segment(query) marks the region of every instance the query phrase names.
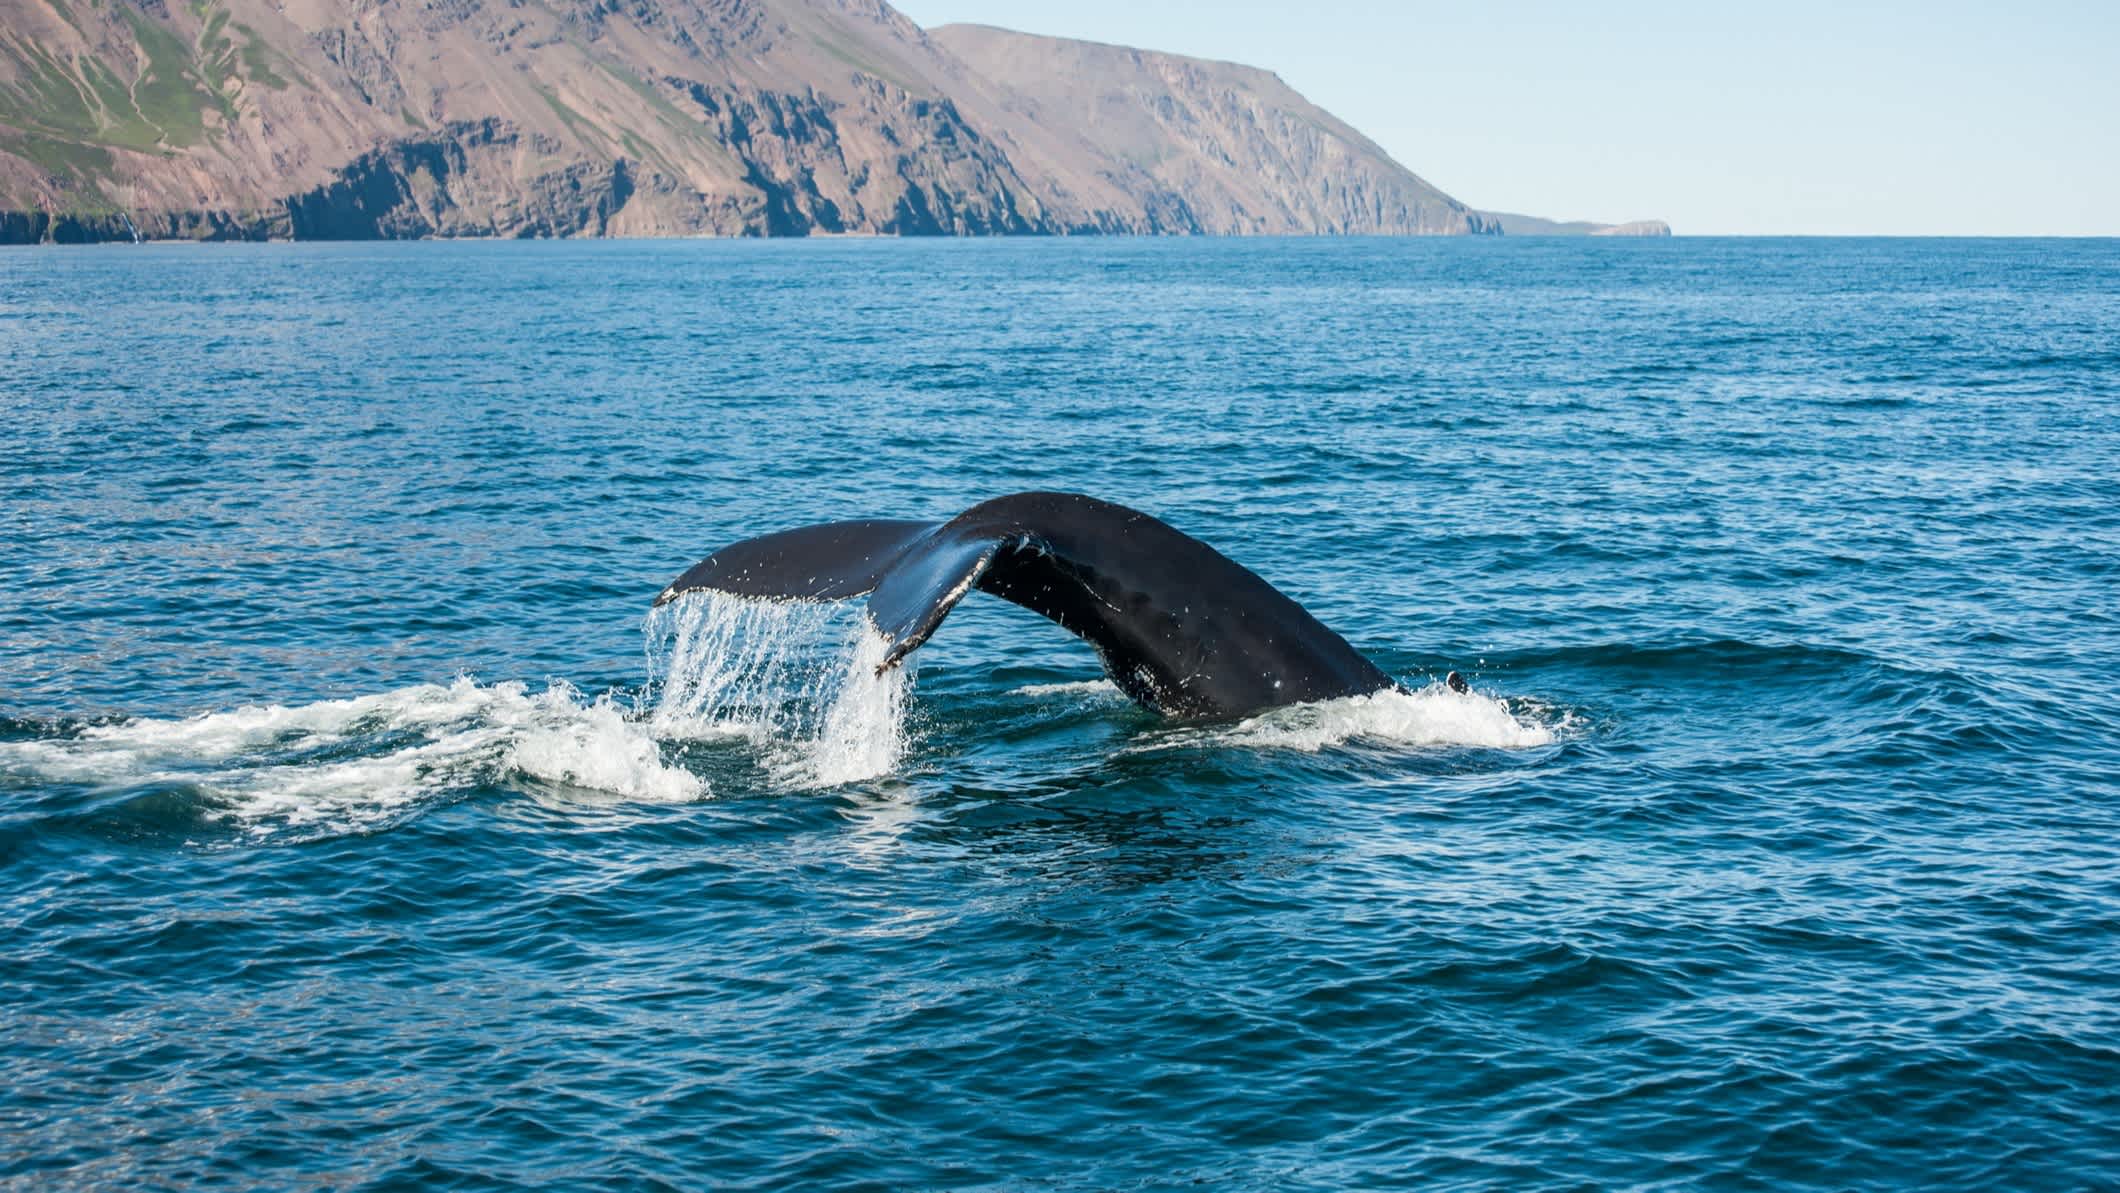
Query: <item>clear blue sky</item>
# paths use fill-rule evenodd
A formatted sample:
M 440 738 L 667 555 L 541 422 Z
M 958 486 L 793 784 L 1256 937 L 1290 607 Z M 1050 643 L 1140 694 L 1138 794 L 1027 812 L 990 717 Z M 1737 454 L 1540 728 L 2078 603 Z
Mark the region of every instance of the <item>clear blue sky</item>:
M 1667 218 L 1680 233 L 2120 235 L 2120 1 L 2023 0 L 2019 3 L 1794 2 L 1744 5 L 1643 0 L 1598 4 L 1329 0 L 893 0 L 924 27 L 962 20 L 1242 62 L 1270 69 L 1445 191 L 1475 206 L 1561 218 Z

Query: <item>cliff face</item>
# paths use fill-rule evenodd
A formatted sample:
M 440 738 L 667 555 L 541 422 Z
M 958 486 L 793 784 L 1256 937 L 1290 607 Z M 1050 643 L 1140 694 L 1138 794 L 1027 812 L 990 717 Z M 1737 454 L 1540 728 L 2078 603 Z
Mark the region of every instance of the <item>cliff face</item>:
M 1043 157 L 1108 184 L 1158 230 L 1232 234 L 1461 234 L 1499 231 L 1488 218 L 1444 194 L 1397 163 L 1359 132 L 1303 98 L 1271 73 L 1245 66 L 972 25 L 935 28 L 930 35 L 978 73 L 1011 116 L 1010 131 L 1033 127 L 1061 146 Z
M 1262 71 L 960 26 L 931 36 L 876 0 L 0 0 L 0 242 L 141 238 L 508 236 L 867 233 L 1188 232 L 1466 232 L 1493 225 L 1399 167 L 1363 138 Z

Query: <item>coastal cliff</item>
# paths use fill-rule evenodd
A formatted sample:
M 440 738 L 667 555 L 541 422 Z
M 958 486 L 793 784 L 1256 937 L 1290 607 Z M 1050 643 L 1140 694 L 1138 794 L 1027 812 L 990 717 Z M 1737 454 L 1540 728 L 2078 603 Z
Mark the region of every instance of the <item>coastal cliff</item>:
M 0 0 L 0 243 L 90 240 L 876 234 L 1455 234 L 1500 232 L 1501 222 L 1440 192 L 1269 73 L 1236 65 L 969 26 L 925 31 L 877 0 Z
M 1038 158 L 1100 179 L 1169 230 L 1223 234 L 1459 234 L 1496 232 L 1499 226 L 1405 169 L 1355 129 L 1308 101 L 1270 72 L 1240 65 L 974 25 L 949 25 L 932 30 L 932 37 L 978 73 L 1011 114 L 1010 134 L 1029 126 L 1044 133 L 1050 148 Z

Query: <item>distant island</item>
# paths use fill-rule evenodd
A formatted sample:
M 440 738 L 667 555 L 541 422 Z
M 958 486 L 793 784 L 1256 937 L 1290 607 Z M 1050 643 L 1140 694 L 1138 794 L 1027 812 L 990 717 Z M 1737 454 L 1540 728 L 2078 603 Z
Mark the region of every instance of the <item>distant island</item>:
M 926 32 L 881 0 L 453 0 L 452 4 L 284 4 L 271 0 L 0 0 L 0 243 L 162 240 L 873 234 L 1669 235 L 1660 221 L 1594 226 L 1476 210 L 1440 191 L 1266 70 L 1169 54 L 957 24 Z
M 1613 224 L 1606 224 L 1589 221 L 1558 221 L 1513 213 L 1485 212 L 1486 216 L 1497 223 L 1502 234 L 1513 236 L 1600 236 L 1623 237 L 1667 237 L 1672 235 L 1672 229 L 1663 220 L 1642 220 Z

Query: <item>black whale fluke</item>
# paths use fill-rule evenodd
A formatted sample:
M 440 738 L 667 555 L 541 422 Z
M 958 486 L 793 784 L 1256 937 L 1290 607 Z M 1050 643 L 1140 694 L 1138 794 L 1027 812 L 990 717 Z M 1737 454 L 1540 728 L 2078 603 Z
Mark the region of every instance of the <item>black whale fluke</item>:
M 1039 612 L 1093 645 L 1114 682 L 1131 698 L 1171 716 L 1234 716 L 1287 704 L 1371 693 L 1396 686 L 1390 678 L 1296 603 L 1241 565 L 1145 513 L 1079 494 L 1033 492 L 988 500 L 945 522 L 878 520 L 840 522 L 794 529 L 739 542 L 703 559 L 659 595 L 657 606 L 695 589 L 769 599 L 842 600 L 868 594 L 868 618 L 890 644 L 883 666 L 894 665 L 929 637 L 964 594 L 975 588 Z

